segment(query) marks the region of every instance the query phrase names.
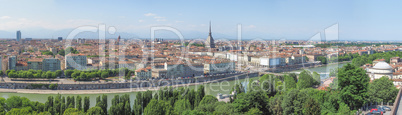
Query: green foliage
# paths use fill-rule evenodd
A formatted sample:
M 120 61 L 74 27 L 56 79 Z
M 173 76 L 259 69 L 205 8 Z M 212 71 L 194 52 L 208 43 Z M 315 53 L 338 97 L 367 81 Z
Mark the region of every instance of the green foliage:
M 101 107 L 96 106 L 94 107 L 93 107 L 89 109 L 88 108 L 87 115 L 103 115 L 105 113 Z
M 264 113 L 257 108 L 252 108 L 247 112 L 246 111 L 245 115 L 261 115 Z
M 304 70 L 299 74 L 299 78 L 297 84 L 298 89 L 311 88 L 314 84 L 315 86 L 316 82 L 309 71 L 305 70 Z
M 169 115 L 173 114 L 173 108 L 169 103 L 162 100 L 159 100 L 159 101 L 155 99 L 152 99 L 146 107 L 145 106 L 144 113 L 146 115 L 160 115 L 164 114 Z
M 270 113 L 277 115 L 283 115 L 283 109 L 281 105 L 283 100 L 283 98 L 284 96 L 280 94 L 276 94 L 275 96 L 270 98 L 269 105 L 270 108 L 269 109 Z M 289 90 L 290 90 L 294 88 L 290 88 Z
M 190 102 L 186 99 L 183 99 L 176 101 L 174 105 L 174 110 L 177 115 L 181 115 L 184 111 L 189 110 L 191 110 L 191 106 Z
M 101 108 L 103 110 L 101 114 L 102 115 L 106 115 L 107 113 L 107 95 L 102 95 L 102 97 L 100 96 L 99 95 L 96 99 L 96 106 Z
M 284 78 L 285 87 L 286 91 L 290 90 L 291 89 L 296 88 L 296 83 L 295 79 L 287 75 L 285 75 Z
M 366 73 L 366 71 L 361 68 L 355 66 L 348 63 L 348 64 L 344 66 L 339 70 L 338 77 L 338 87 L 340 90 L 340 99 L 346 104 L 353 109 L 356 109 L 362 107 L 362 105 L 366 102 L 369 97 L 368 94 L 368 90 L 369 78 Z
M 129 96 L 130 95 L 126 94 L 122 96 L 116 95 L 115 96 L 112 100 L 112 102 L 111 106 L 109 110 L 109 115 L 131 115 L 131 109 Z
M 249 109 L 253 108 L 257 108 L 263 112 L 263 114 L 269 114 L 269 109 L 268 111 L 269 105 L 268 106 L 269 99 L 266 93 L 261 90 L 257 90 L 255 91 L 251 91 L 247 93 L 242 93 L 238 95 L 236 100 L 234 100 L 233 105 L 233 106 L 237 111 L 241 112 L 245 112 L 249 111 Z
M 78 95 L 76 98 L 76 108 L 80 111 L 82 111 L 82 100 L 81 96 Z
M 321 111 L 319 103 L 314 99 L 312 98 L 308 98 L 304 104 L 303 105 L 303 109 L 302 111 L 304 115 L 319 115 L 321 114 L 320 109 Z
M 221 104 L 216 104 L 215 111 L 212 113 L 215 115 L 229 115 L 238 114 L 237 112 L 231 103 L 223 103 Z M 251 108 L 249 112 L 251 111 L 255 111 L 256 110 L 252 110 L 255 108 Z M 256 108 L 254 109 L 257 109 L 261 114 L 263 113 Z
M 57 71 L 53 72 L 52 71 L 42 72 L 42 70 L 35 70 L 29 69 L 31 70 L 24 70 L 16 71 L 12 70 L 7 72 L 8 77 L 11 78 L 29 78 L 29 79 L 33 78 L 50 79 L 54 79 L 60 76 L 61 74 L 62 73 L 57 73 Z
M 368 93 L 370 96 L 369 101 L 374 102 L 393 102 L 398 93 L 398 89 L 394 86 L 393 81 L 388 78 L 387 76 L 384 76 L 379 79 L 375 79 L 372 83 L 369 84 Z
M 85 97 L 84 98 L 84 104 L 83 111 L 86 112 L 87 112 L 88 108 L 89 110 L 90 105 L 90 101 L 88 96 L 87 96 Z
M 327 58 L 323 56 L 318 56 L 317 59 L 317 61 L 321 61 L 322 64 L 327 64 L 328 62 L 327 63 Z

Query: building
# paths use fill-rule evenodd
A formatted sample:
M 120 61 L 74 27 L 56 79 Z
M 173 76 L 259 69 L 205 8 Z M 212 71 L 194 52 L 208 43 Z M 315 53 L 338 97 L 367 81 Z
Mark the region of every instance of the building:
M 27 61 L 28 67 L 28 69 L 37 70 L 42 70 L 42 65 L 43 67 L 42 63 L 43 59 L 30 59 Z
M 215 45 L 214 40 L 211 33 L 211 23 L 210 21 L 209 29 L 209 33 L 206 43 L 206 47 L 209 48 L 215 48 Z
M 227 73 L 235 71 L 235 64 L 234 62 L 226 61 L 228 62 L 218 61 L 212 61 L 214 62 L 209 62 L 204 64 L 204 73 L 213 74 Z
M 19 29 L 16 33 L 16 41 L 20 41 L 21 39 L 21 31 Z
M 25 41 L 31 41 L 33 39 L 31 38 L 25 38 Z
M 50 51 L 54 54 L 52 55 L 56 55 L 58 52 L 57 48 L 50 48 Z
M 381 77 L 386 76 L 390 78 L 388 79 L 392 79 L 393 75 L 393 68 L 387 63 L 383 61 L 381 61 L 377 63 L 371 68 L 366 68 L 367 73 L 370 78 L 370 80 L 380 79 Z
M 60 61 L 60 60 L 53 58 L 45 58 L 44 60 L 43 58 L 42 65 L 42 71 L 52 71 L 61 70 Z
M 17 57 L 15 56 L 10 56 L 8 59 L 8 68 L 9 70 L 13 70 L 14 69 L 15 70 L 16 69 Z
M 71 54 L 71 53 L 65 56 L 65 69 L 71 69 L 84 70 L 86 69 L 87 61 L 87 57 L 85 55 L 81 54 Z
M 136 70 L 135 72 L 136 78 L 142 80 L 151 79 L 152 78 L 152 74 L 151 67 L 146 67 L 148 68 L 141 68 Z
M 58 37 L 58 41 L 62 41 L 63 39 L 63 37 Z

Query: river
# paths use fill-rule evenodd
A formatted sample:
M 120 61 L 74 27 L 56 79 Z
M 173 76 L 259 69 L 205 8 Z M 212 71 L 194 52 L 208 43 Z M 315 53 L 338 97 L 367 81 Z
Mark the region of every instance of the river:
M 249 79 L 242 79 L 230 81 L 216 83 L 212 83 L 204 84 L 205 88 L 205 92 L 207 95 L 211 95 L 215 96 L 219 93 L 225 94 L 229 94 L 231 89 L 234 85 L 235 84 L 241 83 L 245 86 L 248 82 L 246 81 L 250 81 L 258 78 L 251 78 Z M 56 96 L 56 94 L 36 94 L 16 93 L 0 93 L 0 97 L 7 98 L 13 96 L 17 96 L 26 97 L 32 101 L 38 101 L 44 103 L 46 102 L 48 96 Z M 322 74 L 321 75 L 322 79 L 324 79 L 328 76 L 329 70 L 334 68 L 343 66 L 345 64 L 343 63 L 339 64 L 329 64 L 321 67 L 309 68 L 306 70 L 315 71 Z M 106 96 L 107 94 L 108 100 L 108 107 L 110 107 L 110 105 L 111 101 L 115 94 L 116 95 L 120 95 L 129 94 L 131 101 L 130 99 L 131 106 L 133 103 L 133 98 L 134 100 L 137 93 L 138 92 L 131 92 L 127 93 L 105 93 Z M 63 94 L 62 96 L 79 96 L 83 97 L 88 96 L 90 97 L 90 105 L 91 107 L 95 106 L 96 101 L 96 97 L 97 97 L 104 94 Z M 196 86 L 188 86 L 188 88 L 192 89 L 196 89 L 200 86 L 194 85 Z M 294 72 L 300 72 L 303 70 L 298 70 L 296 71 L 291 71 Z

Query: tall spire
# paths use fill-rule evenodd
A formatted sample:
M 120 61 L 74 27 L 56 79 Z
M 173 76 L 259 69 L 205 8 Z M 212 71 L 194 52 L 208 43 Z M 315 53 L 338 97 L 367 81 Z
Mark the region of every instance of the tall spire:
M 211 35 L 211 20 L 209 23 L 209 35 Z

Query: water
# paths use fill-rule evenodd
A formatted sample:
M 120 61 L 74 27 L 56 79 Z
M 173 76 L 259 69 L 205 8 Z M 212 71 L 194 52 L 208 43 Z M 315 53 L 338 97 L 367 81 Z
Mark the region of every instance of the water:
M 245 87 L 247 87 L 248 81 L 254 80 L 255 79 L 259 79 L 256 77 L 254 78 L 246 79 L 242 79 L 238 80 L 215 83 L 212 83 L 204 84 L 206 94 L 215 96 L 219 93 L 225 94 L 229 94 L 232 87 L 236 84 L 241 84 Z M 38 101 L 42 103 L 44 103 L 47 101 L 47 97 L 50 96 L 55 96 L 58 94 L 36 94 L 16 93 L 0 93 L 0 97 L 7 98 L 13 96 L 17 96 L 26 97 L 32 101 Z M 315 71 L 319 73 L 324 73 L 322 74 L 321 75 L 322 79 L 324 79 L 328 77 L 329 71 L 330 70 L 337 67 L 341 67 L 345 64 L 328 64 L 327 66 L 312 68 L 306 69 L 311 71 Z M 90 105 L 91 107 L 95 106 L 96 102 L 96 97 L 103 95 L 104 94 L 64 94 L 61 96 L 66 96 L 64 97 L 71 96 L 69 97 L 73 96 L 75 97 L 79 95 L 83 98 L 83 97 L 88 96 L 90 97 Z M 108 97 L 108 107 L 110 107 L 110 105 L 112 98 L 116 95 L 122 95 L 127 94 L 129 95 L 131 100 L 130 99 L 131 106 L 133 103 L 137 92 L 131 92 L 127 93 L 105 93 Z M 200 86 L 189 86 L 190 89 L 196 89 Z M 294 72 L 300 72 L 303 70 L 298 70 L 296 71 L 291 71 Z

